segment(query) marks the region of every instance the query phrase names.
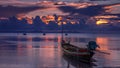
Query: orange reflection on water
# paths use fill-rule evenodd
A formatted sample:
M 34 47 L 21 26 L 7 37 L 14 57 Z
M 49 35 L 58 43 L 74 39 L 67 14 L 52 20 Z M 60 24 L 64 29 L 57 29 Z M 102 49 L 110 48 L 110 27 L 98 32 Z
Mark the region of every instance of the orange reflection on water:
M 96 40 L 97 44 L 100 46 L 100 50 L 108 50 L 108 38 L 102 37 L 97 37 Z
M 22 46 L 23 48 L 21 41 L 20 42 L 21 36 L 18 35 L 17 40 L 18 38 L 17 48 L 17 52 L 18 56 L 21 56 L 23 54 L 22 49 L 23 51 Z
M 45 42 L 48 42 L 49 41 L 49 37 L 47 36 L 43 37 L 45 38 Z
M 55 57 L 57 57 L 55 52 L 57 51 L 55 50 L 55 42 L 53 40 L 54 37 L 55 37 L 54 35 L 50 35 L 50 34 L 48 34 L 43 37 L 44 38 L 44 41 L 43 44 L 41 44 L 41 46 L 40 47 L 39 55 L 41 58 L 40 58 L 40 61 L 42 61 L 43 64 L 44 64 L 43 66 L 45 66 L 45 67 L 48 66 L 48 65 L 45 64 L 55 64 L 55 62 L 53 62 L 53 61 Z M 42 43 L 42 42 L 41 43 Z
M 40 44 L 42 48 L 54 48 L 54 45 L 56 45 L 54 41 L 55 40 L 55 36 L 50 34 L 48 34 L 43 37 L 44 43 L 42 41 L 41 44 Z
M 58 43 L 62 42 L 61 41 L 61 35 L 59 35 L 58 38 Z
M 50 66 L 52 63 L 52 65 L 57 63 L 52 60 L 55 60 L 55 57 L 57 57 L 55 53 L 55 49 L 53 48 L 43 48 L 45 49 L 41 49 L 38 54 L 40 56 L 39 61 L 42 61 L 43 67 L 48 67 L 50 63 Z
M 43 46 L 41 47 L 43 48 L 54 48 L 54 45 L 45 45 Z
M 31 36 L 27 36 L 27 40 L 28 40 L 27 44 L 27 48 L 30 48 L 31 50 L 32 46 L 32 41 L 33 43 L 32 38 Z
M 54 51 L 55 53 L 54 48 L 47 48 L 47 50 L 44 50 L 43 54 L 42 55 L 44 54 L 45 59 L 47 57 L 51 58 L 54 57 L 54 53 L 55 55 Z
M 22 41 L 21 42 L 22 36 L 18 36 L 18 40 L 17 47 L 18 45 L 17 50 L 17 52 L 18 56 L 27 55 L 31 56 L 32 54 L 31 49 L 33 48 L 33 44 L 31 43 L 33 43 L 32 36 L 26 36 L 26 41 L 24 45 Z M 24 51 L 27 51 L 25 54 Z
M 58 35 L 58 49 L 60 52 L 61 43 L 61 39 L 62 41 L 61 35 Z

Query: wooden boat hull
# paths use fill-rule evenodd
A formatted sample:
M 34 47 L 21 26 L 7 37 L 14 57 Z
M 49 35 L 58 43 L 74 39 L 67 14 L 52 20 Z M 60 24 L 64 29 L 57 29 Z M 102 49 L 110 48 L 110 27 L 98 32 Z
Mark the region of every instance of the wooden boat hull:
M 79 48 L 70 44 L 65 44 L 67 43 L 63 44 L 62 43 L 62 48 L 63 54 L 70 56 L 74 58 L 87 60 L 90 61 L 90 60 L 94 54 L 95 53 L 90 51 L 86 48 Z
M 72 58 L 74 57 L 66 56 L 64 53 L 62 56 L 64 60 L 65 60 L 69 63 L 67 64 L 70 64 L 76 67 L 76 68 L 80 67 L 85 68 L 91 68 L 92 66 L 96 66 L 98 65 L 94 64 L 94 62 L 90 62 L 86 60 L 81 59 L 83 60 L 79 60 L 76 58 Z M 96 60 L 94 59 L 93 59 L 91 60 Z M 87 62 L 85 63 L 82 62 Z

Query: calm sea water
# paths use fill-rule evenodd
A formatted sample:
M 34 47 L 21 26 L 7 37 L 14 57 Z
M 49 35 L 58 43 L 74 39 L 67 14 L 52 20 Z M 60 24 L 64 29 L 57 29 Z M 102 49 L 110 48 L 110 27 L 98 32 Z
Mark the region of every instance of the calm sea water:
M 60 49 L 61 34 L 53 33 L 49 33 L 45 35 L 38 33 L 27 33 L 27 35 L 23 35 L 22 33 L 1 33 L 0 36 L 0 68 L 120 68 L 120 43 L 120 36 L 116 34 L 82 34 L 76 33 L 78 34 L 71 34 L 73 33 L 66 35 L 64 33 L 64 39 L 68 41 L 68 40 L 72 41 L 70 43 L 80 47 L 86 47 L 88 41 L 93 40 L 97 42 L 101 48 L 99 50 L 102 52 L 96 52 L 95 56 L 93 58 L 97 60 L 95 61 L 93 65 L 89 65 L 85 63 L 79 62 L 81 63 L 76 63 L 76 61 L 72 61 L 69 59 L 65 59 L 67 58 L 62 55 L 61 47 Z M 111 54 L 108 54 L 109 53 Z

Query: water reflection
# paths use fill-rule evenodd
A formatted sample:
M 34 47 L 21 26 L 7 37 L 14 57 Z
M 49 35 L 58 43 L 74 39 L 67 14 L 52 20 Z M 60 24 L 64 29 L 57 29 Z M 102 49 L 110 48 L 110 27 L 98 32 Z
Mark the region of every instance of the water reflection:
M 75 67 L 76 68 L 93 68 L 93 66 L 97 66 L 97 65 L 91 62 L 92 63 L 84 63 L 77 60 L 79 59 L 71 57 L 70 57 L 64 54 L 62 55 L 63 59 L 67 62 L 67 68 L 71 68 L 71 65 Z
M 101 48 L 99 49 L 102 51 L 111 53 L 108 55 L 96 52 L 95 56 L 93 57 L 98 61 L 93 63 L 99 66 L 96 66 L 79 62 L 80 61 L 73 60 L 63 55 L 60 47 L 61 38 L 61 34 L 53 33 L 55 34 L 47 34 L 44 36 L 41 34 L 37 34 L 33 33 L 31 34 L 24 35 L 18 34 L 14 36 L 9 36 L 9 34 L 5 35 L 7 36 L 1 36 L 0 34 L 0 68 L 28 68 L 26 67 L 33 68 L 68 68 L 66 67 L 75 68 L 89 68 L 110 67 L 120 67 L 120 60 L 119 58 L 120 54 L 119 50 L 120 48 L 119 44 L 120 40 L 120 36 L 110 36 L 106 35 L 86 34 L 70 34 L 66 36 L 65 37 L 65 33 L 64 35 L 64 39 L 66 40 L 70 40 L 71 41 L 70 43 L 78 46 L 82 46 L 86 47 L 87 42 L 91 40 L 96 41 Z
M 116 48 L 120 48 L 120 46 L 118 46 L 118 45 L 120 41 L 114 41 L 113 43 L 113 40 L 119 40 L 119 37 L 115 36 L 114 37 L 108 36 L 99 36 L 97 37 L 96 38 L 96 42 L 99 44 L 101 48 L 98 50 L 102 50 L 101 51 L 106 53 L 110 53 L 111 54 L 106 54 L 100 53 L 96 54 L 96 58 L 97 58 L 99 62 L 97 63 L 104 66 L 102 67 L 111 68 L 109 67 L 115 68 L 119 68 L 120 67 L 120 63 L 117 62 L 120 62 L 119 60 L 120 60 L 118 57 L 120 53 L 119 51 L 110 50 L 113 48 L 116 50 Z M 101 67 L 100 65 L 99 67 Z
M 101 48 L 99 49 L 104 50 L 108 50 L 109 49 L 108 46 L 109 42 L 108 44 L 109 38 L 99 37 L 98 38 L 97 36 L 96 41 L 100 46 Z

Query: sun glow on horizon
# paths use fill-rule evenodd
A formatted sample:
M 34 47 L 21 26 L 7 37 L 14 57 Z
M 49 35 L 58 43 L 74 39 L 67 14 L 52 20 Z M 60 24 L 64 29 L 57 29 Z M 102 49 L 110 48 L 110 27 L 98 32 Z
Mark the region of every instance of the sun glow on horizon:
M 99 25 L 104 24 L 106 24 L 110 21 L 103 19 L 101 19 L 95 22 L 97 23 L 95 24 Z

